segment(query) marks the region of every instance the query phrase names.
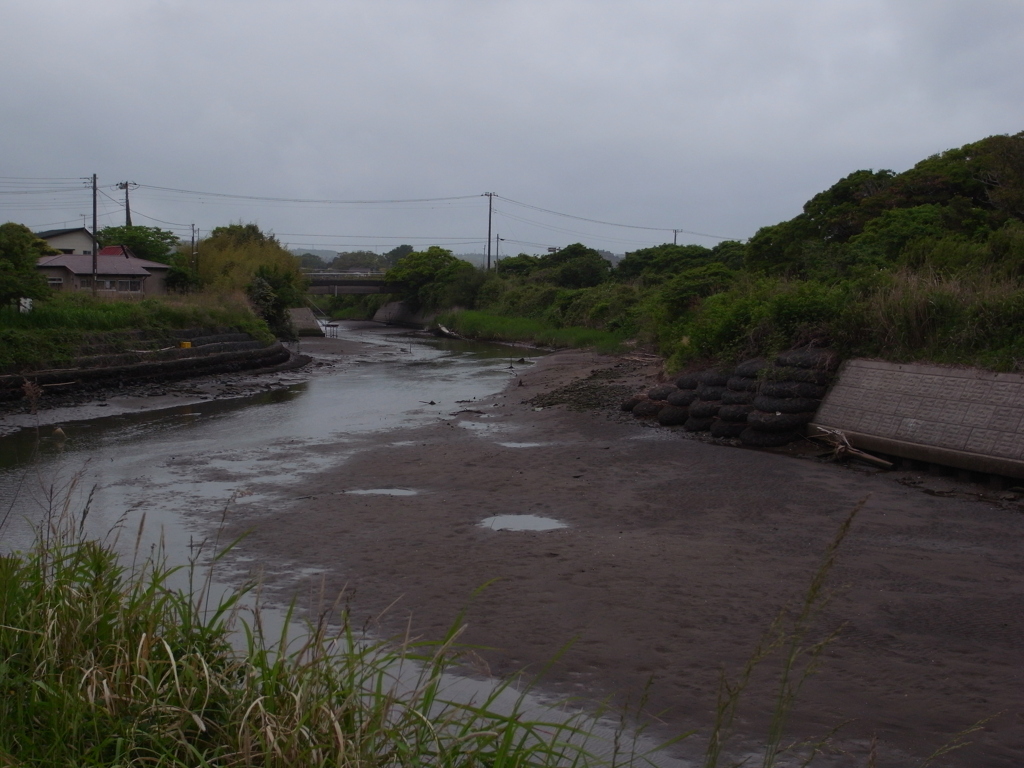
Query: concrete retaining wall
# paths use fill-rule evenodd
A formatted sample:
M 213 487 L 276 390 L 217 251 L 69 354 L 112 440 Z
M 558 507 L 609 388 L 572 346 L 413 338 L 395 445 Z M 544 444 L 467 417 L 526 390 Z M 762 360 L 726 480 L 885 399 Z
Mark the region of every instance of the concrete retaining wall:
M 896 364 L 855 358 L 843 364 L 837 380 L 824 399 L 807 433 L 813 435 L 818 425 L 841 430 L 856 448 L 975 471 L 1024 478 L 1024 375 L 997 373 L 968 368 L 955 368 L 914 364 Z

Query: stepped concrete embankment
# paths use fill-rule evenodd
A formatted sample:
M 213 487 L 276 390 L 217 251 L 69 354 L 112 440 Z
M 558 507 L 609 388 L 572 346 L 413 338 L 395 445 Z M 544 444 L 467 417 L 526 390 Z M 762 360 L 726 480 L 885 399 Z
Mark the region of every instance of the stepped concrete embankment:
M 244 333 L 223 332 L 211 333 L 205 329 L 176 331 L 148 336 L 137 332 L 126 334 L 115 342 L 98 343 L 85 347 L 83 351 L 99 351 L 99 354 L 84 354 L 64 364 L 0 374 L 0 400 L 19 400 L 28 394 L 27 389 L 37 388 L 38 396 L 45 396 L 47 392 L 85 390 L 119 384 L 153 381 L 171 381 L 205 375 L 260 370 L 283 370 L 309 363 L 309 357 L 294 354 L 278 341 L 268 343 L 254 339 Z M 139 347 L 115 352 L 107 351 L 112 348 L 123 347 L 125 343 Z

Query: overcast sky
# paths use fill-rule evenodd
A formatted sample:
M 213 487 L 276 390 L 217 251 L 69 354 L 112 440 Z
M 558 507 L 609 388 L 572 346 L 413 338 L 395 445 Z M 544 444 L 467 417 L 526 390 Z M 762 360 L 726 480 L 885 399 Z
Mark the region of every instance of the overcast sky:
M 123 223 L 121 180 L 144 185 L 131 192 L 134 223 L 166 227 L 186 237 L 192 223 L 203 230 L 234 221 L 255 222 L 292 246 L 339 250 L 439 243 L 461 252 L 485 250 L 488 192 L 496 192 L 494 226 L 503 254 L 580 242 L 619 253 L 673 239 L 712 246 L 720 236 L 746 240 L 760 227 L 793 217 L 808 198 L 861 167 L 904 170 L 926 156 L 987 136 L 1024 131 L 1024 2 L 1018 0 L 94 0 L 12 0 L 4 5 L 4 30 L 0 38 L 0 192 L 62 188 L 66 185 L 17 179 L 69 178 L 65 192 L 0 195 L 0 217 L 43 229 L 80 225 L 92 198 L 75 178 L 99 174 L 101 225 Z M 161 191 L 152 187 L 259 197 L 336 201 L 462 199 L 372 204 L 266 202 Z M 612 227 L 546 213 L 517 203 L 567 214 L 661 231 Z

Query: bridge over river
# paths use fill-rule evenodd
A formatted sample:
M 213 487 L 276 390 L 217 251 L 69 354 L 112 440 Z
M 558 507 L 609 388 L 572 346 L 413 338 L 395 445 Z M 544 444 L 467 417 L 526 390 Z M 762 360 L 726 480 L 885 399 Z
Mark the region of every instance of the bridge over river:
M 309 293 L 325 295 L 392 293 L 401 292 L 403 285 L 399 283 L 386 283 L 383 274 L 378 272 L 354 273 L 319 272 L 306 274 L 309 284 Z

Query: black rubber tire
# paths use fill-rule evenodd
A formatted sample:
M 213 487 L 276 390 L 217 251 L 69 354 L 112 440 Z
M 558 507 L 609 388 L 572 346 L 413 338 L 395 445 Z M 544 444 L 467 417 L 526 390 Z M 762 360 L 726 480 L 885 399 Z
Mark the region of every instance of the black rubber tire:
M 696 374 L 683 374 L 676 381 L 676 386 L 682 390 L 695 390 L 700 382 L 698 379 Z
M 734 371 L 734 375 L 738 377 L 751 378 L 756 378 L 759 373 L 770 364 L 767 360 L 759 357 L 744 361 L 737 365 Z
M 728 373 L 724 373 L 716 369 L 709 369 L 696 374 L 699 383 L 710 386 L 718 386 L 722 387 L 726 386 L 729 377 Z
M 698 400 L 689 407 L 690 416 L 697 418 L 708 418 L 716 416 L 721 406 L 721 401 L 710 401 Z
M 808 349 L 790 350 L 779 354 L 775 361 L 776 365 L 784 367 L 794 367 L 827 371 L 835 370 L 838 365 L 839 357 L 832 349 L 809 348 Z
M 797 432 L 785 432 L 771 433 L 763 432 L 749 427 L 739 434 L 740 441 L 745 445 L 757 447 L 777 447 L 785 445 L 798 439 L 802 436 Z
M 677 426 L 682 425 L 689 419 L 689 408 L 667 405 L 660 410 L 657 416 L 658 423 L 663 426 Z
M 636 405 L 644 399 L 639 396 L 634 396 L 623 401 L 620 407 L 622 411 L 629 412 L 633 411 Z
M 754 405 L 727 404 L 723 404 L 717 414 L 720 419 L 727 422 L 742 423 L 746 424 L 749 413 L 755 410 Z
M 827 385 L 833 378 L 832 374 L 823 370 L 788 367 L 773 367 L 766 370 L 763 375 L 764 381 L 790 381 L 808 383 L 819 385 Z
M 722 396 L 722 401 L 723 405 L 744 405 L 752 403 L 757 393 L 753 391 L 744 391 L 742 392 L 730 390 L 726 390 Z
M 712 418 L 697 418 L 691 415 L 684 424 L 684 429 L 689 432 L 699 432 L 706 431 L 713 425 L 714 419 Z
M 698 395 L 696 391 L 692 390 L 680 390 L 678 389 L 668 396 L 667 401 L 670 405 L 681 407 L 687 407 L 693 402 L 698 399 Z
M 660 385 L 653 388 L 648 392 L 648 397 L 652 400 L 661 401 L 665 401 L 670 394 L 678 390 L 674 384 L 670 385 Z
M 662 408 L 667 407 L 665 402 L 654 401 L 645 399 L 636 405 L 632 412 L 635 418 L 656 418 Z
M 710 385 L 701 383 L 698 388 L 697 392 L 700 400 L 705 401 L 720 401 L 723 394 L 727 390 L 725 386 Z
M 759 395 L 753 400 L 753 406 L 758 410 L 771 413 L 780 412 L 785 414 L 802 413 L 815 413 L 820 405 L 820 400 L 811 398 L 776 398 Z
M 819 399 L 823 397 L 827 391 L 826 387 L 808 383 L 788 381 L 790 382 L 767 382 L 762 384 L 758 393 L 763 396 L 777 398 L 812 398 Z
M 755 410 L 748 415 L 747 422 L 751 427 L 763 432 L 793 432 L 813 420 L 814 413 L 784 413 L 780 414 Z
M 757 390 L 759 383 L 756 378 L 735 376 L 729 379 L 727 385 L 728 389 L 735 391 L 753 391 Z
M 710 432 L 713 437 L 718 438 L 737 438 L 747 429 L 747 425 L 743 423 L 730 422 L 721 420 L 717 420 L 710 426 Z

